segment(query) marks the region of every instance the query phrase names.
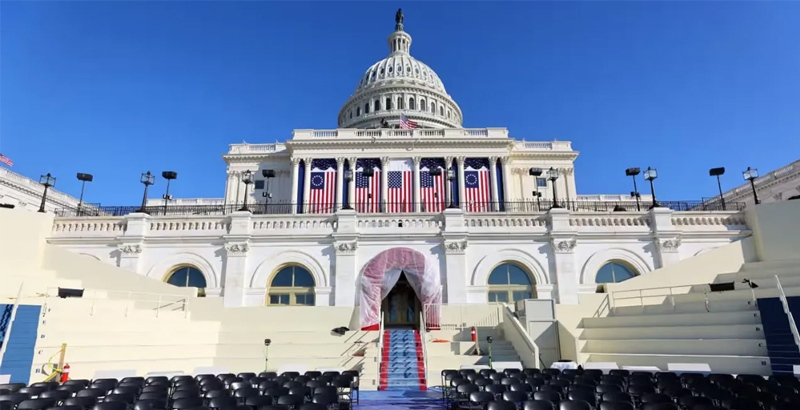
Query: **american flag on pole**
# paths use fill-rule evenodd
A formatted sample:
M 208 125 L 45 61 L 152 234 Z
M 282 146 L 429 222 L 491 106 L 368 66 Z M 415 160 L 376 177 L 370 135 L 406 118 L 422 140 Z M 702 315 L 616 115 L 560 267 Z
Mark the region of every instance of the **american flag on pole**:
M 356 164 L 355 181 L 355 207 L 357 212 L 364 213 L 373 213 L 380 212 L 381 189 L 380 182 L 381 165 L 380 160 L 366 158 L 364 159 L 358 159 Z M 372 169 L 374 173 L 373 177 L 368 177 L 363 174 L 364 169 Z
M 311 163 L 311 167 L 309 203 L 309 213 L 332 213 L 335 209 L 336 187 L 336 176 L 337 172 L 336 161 L 333 159 L 314 159 Z
M 388 187 L 387 192 L 388 197 L 387 202 L 388 212 L 396 213 L 413 212 L 414 208 L 414 200 L 413 189 L 414 191 L 413 162 L 410 160 L 392 160 L 388 166 L 387 183 Z
M 0 162 L 10 167 L 13 166 L 14 162 L 8 157 L 0 153 Z
M 446 196 L 445 180 L 447 172 L 444 168 L 445 164 L 444 160 L 440 158 L 423 158 L 420 163 L 420 200 L 423 212 L 442 212 L 445 206 Z M 438 176 L 431 175 L 430 170 L 439 168 L 441 172 Z
M 467 158 L 465 162 L 464 181 L 466 208 L 467 212 L 488 212 L 491 208 L 491 184 L 489 167 L 490 165 L 487 158 Z
M 406 114 L 401 114 L 400 123 L 400 128 L 403 129 L 411 129 L 418 128 L 418 123 L 415 122 L 409 119 L 404 115 Z

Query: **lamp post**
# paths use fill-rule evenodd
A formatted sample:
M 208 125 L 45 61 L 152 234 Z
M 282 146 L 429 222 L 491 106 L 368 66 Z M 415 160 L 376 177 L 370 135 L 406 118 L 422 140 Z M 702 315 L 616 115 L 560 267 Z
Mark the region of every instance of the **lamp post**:
M 661 205 L 657 201 L 655 192 L 654 187 L 654 180 L 657 179 L 657 170 L 650 167 L 648 167 L 644 174 L 645 180 L 649 182 L 651 190 L 652 203 L 649 209 L 652 209 Z
M 722 209 L 724 211 L 726 210 L 726 206 L 725 201 L 722 190 L 720 176 L 725 174 L 725 167 L 719 167 L 717 168 L 711 168 L 709 171 L 709 176 L 716 177 L 718 185 Z
M 758 197 L 757 192 L 754 181 L 758 178 L 758 170 L 755 168 L 748 167 L 747 170 L 743 171 L 743 178 L 750 182 L 751 188 L 753 192 L 754 200 L 756 205 L 760 204 L 760 201 Z
M 146 204 L 149 186 L 154 185 L 155 181 L 155 176 L 149 171 L 145 172 L 147 173 L 142 173 L 140 178 L 140 182 L 145 186 L 142 200 L 140 209 L 136 212 L 141 213 L 147 213 L 146 208 Z
M 348 188 L 345 192 L 344 203 L 342 206 L 342 210 L 352 210 L 352 206 L 350 204 L 350 199 L 349 201 L 350 193 L 350 183 L 353 179 L 353 173 L 351 169 L 345 169 L 344 172 L 344 177 L 345 183 Z
M 559 173 L 558 170 L 552 167 L 547 171 L 548 179 L 551 181 L 553 194 L 553 204 L 551 208 L 562 208 L 557 202 L 557 198 L 556 181 L 559 177 Z
M 268 210 L 269 201 L 272 196 L 270 190 L 270 180 L 276 176 L 275 170 L 269 169 L 263 169 L 262 172 L 262 177 L 266 178 L 265 191 L 261 193 L 265 200 L 265 213 L 268 213 L 267 208 Z
M 247 198 L 249 191 L 249 186 L 253 181 L 253 173 L 249 170 L 245 170 L 241 175 L 241 182 L 245 184 L 245 189 L 243 195 L 243 206 L 238 211 L 249 211 L 247 204 Z
M 81 216 L 82 210 L 82 202 L 84 194 L 85 188 L 85 182 L 93 182 L 93 175 L 85 173 L 77 173 L 77 179 L 82 182 L 81 193 L 80 192 L 79 203 L 77 209 L 77 216 Z
M 533 197 L 536 199 L 537 207 L 537 212 L 540 211 L 541 206 L 540 205 L 541 192 L 538 189 L 538 183 L 539 177 L 543 174 L 543 170 L 540 168 L 529 168 L 529 176 L 532 176 L 534 181 L 534 189 L 532 192 Z
M 488 344 L 488 364 L 490 368 L 493 368 L 492 360 L 492 347 L 493 339 L 491 336 L 487 336 L 486 340 Z
M 264 369 L 265 372 L 268 371 L 268 349 L 271 344 L 271 339 L 266 339 L 264 340 L 265 352 L 265 365 Z
M 46 212 L 45 209 L 46 199 L 49 188 L 55 186 L 56 178 L 49 173 L 45 174 L 47 175 L 42 175 L 39 182 L 44 186 L 44 190 L 41 203 L 38 212 L 42 213 Z
M 171 180 L 177 179 L 177 172 L 171 171 L 162 171 L 162 177 L 167 180 L 166 190 L 163 196 L 164 202 L 164 215 L 166 216 L 168 208 L 168 202 L 173 198 L 169 193 L 169 189 Z
M 452 190 L 452 182 L 455 178 L 455 172 L 451 169 L 447 169 L 446 178 L 451 189 L 449 190 L 451 191 L 450 198 L 447 198 L 448 204 L 447 208 L 452 209 L 457 208 L 454 201 L 454 196 Z M 440 176 L 443 172 L 442 168 L 436 167 L 429 170 L 430 176 Z
M 636 176 L 638 176 L 641 172 L 640 168 L 629 168 L 625 170 L 626 176 L 632 177 L 634 190 L 631 192 L 631 196 L 635 198 L 637 211 L 641 211 L 640 204 L 640 200 L 641 196 L 638 191 Z

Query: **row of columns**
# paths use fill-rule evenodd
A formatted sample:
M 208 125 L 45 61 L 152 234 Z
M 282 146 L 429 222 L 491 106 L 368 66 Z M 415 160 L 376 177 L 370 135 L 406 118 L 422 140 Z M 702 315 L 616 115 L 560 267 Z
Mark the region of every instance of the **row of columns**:
M 508 202 L 510 172 L 509 167 L 509 157 L 489 157 L 490 164 L 489 169 L 491 182 L 491 202 L 498 205 L 500 201 L 497 168 L 497 162 L 501 160 L 502 168 L 502 176 L 504 200 Z M 348 202 L 351 207 L 355 206 L 354 202 L 355 182 L 355 173 L 357 158 L 336 158 L 337 167 L 336 186 L 336 203 L 341 205 L 344 179 L 344 161 L 348 161 L 354 177 L 348 182 Z M 305 165 L 302 202 L 307 202 L 310 194 L 310 183 L 312 158 L 292 158 L 292 199 L 298 198 L 299 182 L 299 172 L 301 160 Z M 457 184 L 459 191 L 459 207 L 464 210 L 466 206 L 465 195 L 465 163 L 467 156 L 445 157 L 446 170 L 442 171 L 446 174 L 455 159 L 457 166 Z M 414 185 L 414 212 L 421 212 L 420 189 L 420 164 L 423 157 L 413 157 Z M 391 157 L 381 157 L 381 170 L 380 174 L 381 200 L 385 201 L 388 196 L 388 175 L 387 170 Z M 445 205 L 452 200 L 452 185 L 445 179 L 446 198 Z M 297 207 L 292 207 L 292 213 L 297 213 Z

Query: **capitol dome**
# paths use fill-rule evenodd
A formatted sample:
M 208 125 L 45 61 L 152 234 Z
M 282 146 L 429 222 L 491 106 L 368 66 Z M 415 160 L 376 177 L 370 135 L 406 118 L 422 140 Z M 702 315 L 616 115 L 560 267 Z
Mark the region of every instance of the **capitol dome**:
M 361 77 L 354 93 L 343 106 L 339 113 L 338 122 L 339 128 L 365 128 L 398 127 L 403 114 L 410 120 L 417 123 L 420 128 L 462 128 L 462 113 L 455 101 L 448 95 L 440 78 L 431 68 L 410 55 L 411 36 L 404 31 L 402 11 L 397 11 L 395 31 L 388 38 L 390 55 L 370 66 Z

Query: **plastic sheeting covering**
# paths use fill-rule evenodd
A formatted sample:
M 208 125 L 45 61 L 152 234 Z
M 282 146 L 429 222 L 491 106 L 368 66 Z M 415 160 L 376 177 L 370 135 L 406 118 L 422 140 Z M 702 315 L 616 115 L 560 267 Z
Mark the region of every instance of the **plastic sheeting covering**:
M 369 262 L 364 269 L 361 280 L 360 311 L 361 329 L 366 330 L 377 330 L 379 326 L 381 303 L 398 281 L 401 273 L 405 272 L 407 280 L 421 302 L 426 316 L 425 321 L 427 328 L 439 328 L 439 306 L 441 302 L 441 283 L 438 268 L 438 263 L 430 260 L 423 254 L 418 251 L 408 248 L 393 248 L 380 253 Z

